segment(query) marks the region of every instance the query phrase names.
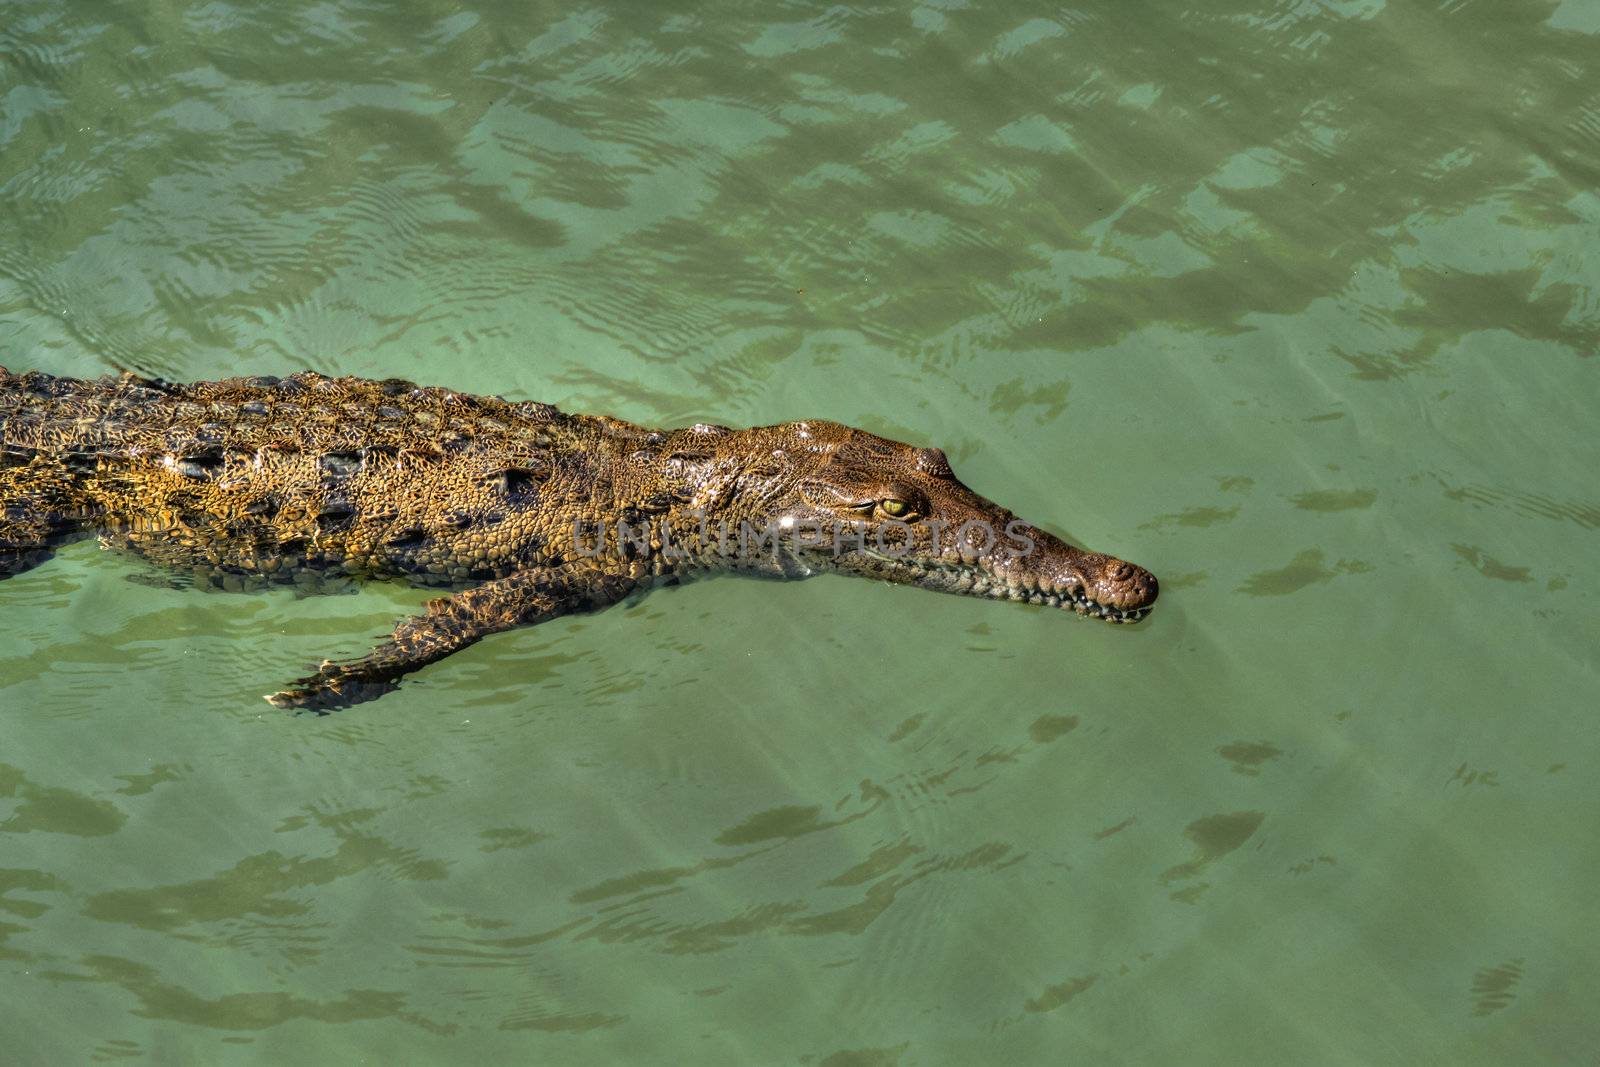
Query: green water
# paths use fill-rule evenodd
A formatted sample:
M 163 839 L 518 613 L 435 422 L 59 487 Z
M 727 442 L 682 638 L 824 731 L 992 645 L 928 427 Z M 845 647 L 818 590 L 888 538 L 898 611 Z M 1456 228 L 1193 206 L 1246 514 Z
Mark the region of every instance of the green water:
M 426 594 L 377 584 L 355 596 L 229 595 L 151 587 L 141 565 L 84 543 L 0 588 L 0 1039 L 8 1063 L 526 1062 L 556 1064 L 1591 1063 L 1600 1047 L 1596 552 L 1600 544 L 1600 0 L 1285 0 L 1275 3 L 607 5 L 6 1 L 0 7 L 0 364 L 87 376 L 127 368 L 178 379 L 296 370 L 399 376 L 659 424 L 828 417 L 948 451 L 962 480 L 1025 517 L 1150 567 L 1164 582 L 1158 612 L 1137 629 L 835 577 L 787 585 L 721 580 L 658 593 L 632 607 L 499 636 L 426 670 L 383 701 L 325 719 L 287 717 L 258 699 L 324 656 L 356 655 Z

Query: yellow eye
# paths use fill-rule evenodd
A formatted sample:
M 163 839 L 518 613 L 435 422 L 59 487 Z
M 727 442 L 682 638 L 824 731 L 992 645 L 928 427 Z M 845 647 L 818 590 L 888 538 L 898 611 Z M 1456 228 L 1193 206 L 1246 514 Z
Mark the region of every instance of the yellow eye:
M 879 502 L 879 507 L 885 514 L 893 518 L 902 518 L 912 513 L 912 507 L 908 502 L 897 498 L 885 498 Z

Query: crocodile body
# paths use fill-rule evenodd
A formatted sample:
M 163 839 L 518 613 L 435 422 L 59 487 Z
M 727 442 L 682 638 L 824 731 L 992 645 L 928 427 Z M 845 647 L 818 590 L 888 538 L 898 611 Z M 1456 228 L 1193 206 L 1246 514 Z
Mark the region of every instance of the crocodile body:
M 722 571 L 785 578 L 838 571 L 958 593 L 1063 607 L 1118 623 L 1142 619 L 1157 596 L 1156 580 L 1140 567 L 1070 546 L 975 494 L 956 479 L 943 455 L 820 419 L 739 430 L 711 425 L 656 431 L 612 418 L 564 413 L 548 405 L 474 396 L 408 382 L 326 377 L 311 373 L 175 385 L 131 376 L 83 380 L 0 370 L 0 580 L 43 563 L 60 544 L 91 535 L 220 589 L 239 591 L 283 582 L 313 593 L 363 578 L 400 580 L 449 590 L 363 658 L 322 666 L 268 700 L 280 706 L 326 711 L 379 696 L 404 675 L 497 631 L 608 605 L 651 586 Z

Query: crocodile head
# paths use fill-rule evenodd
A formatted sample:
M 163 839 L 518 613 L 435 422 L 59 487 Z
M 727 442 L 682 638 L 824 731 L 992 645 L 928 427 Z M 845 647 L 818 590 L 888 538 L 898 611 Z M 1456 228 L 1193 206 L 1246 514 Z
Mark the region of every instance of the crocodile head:
M 1157 579 L 1141 567 L 1107 555 L 1082 550 L 1030 524 L 967 488 L 956 478 L 942 451 L 899 443 L 833 422 L 805 421 L 752 429 L 744 453 L 762 458 L 740 478 L 735 513 L 746 522 L 773 525 L 788 538 L 788 561 L 809 571 L 831 570 L 964 595 L 1060 607 L 1116 623 L 1136 622 L 1148 614 L 1159 593 Z

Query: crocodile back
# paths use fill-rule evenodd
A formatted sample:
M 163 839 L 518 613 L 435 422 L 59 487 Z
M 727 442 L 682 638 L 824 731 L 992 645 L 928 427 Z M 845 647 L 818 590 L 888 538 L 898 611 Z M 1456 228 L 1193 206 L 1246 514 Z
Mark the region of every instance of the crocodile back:
M 552 503 L 588 483 L 590 420 L 566 415 L 547 405 L 473 396 L 399 380 L 373 381 L 313 374 L 173 384 L 128 375 L 92 380 L 0 372 L 0 466 L 48 473 L 106 539 L 173 567 L 261 573 L 340 570 L 367 575 L 393 574 L 443 584 L 482 580 L 544 557 L 556 524 Z

